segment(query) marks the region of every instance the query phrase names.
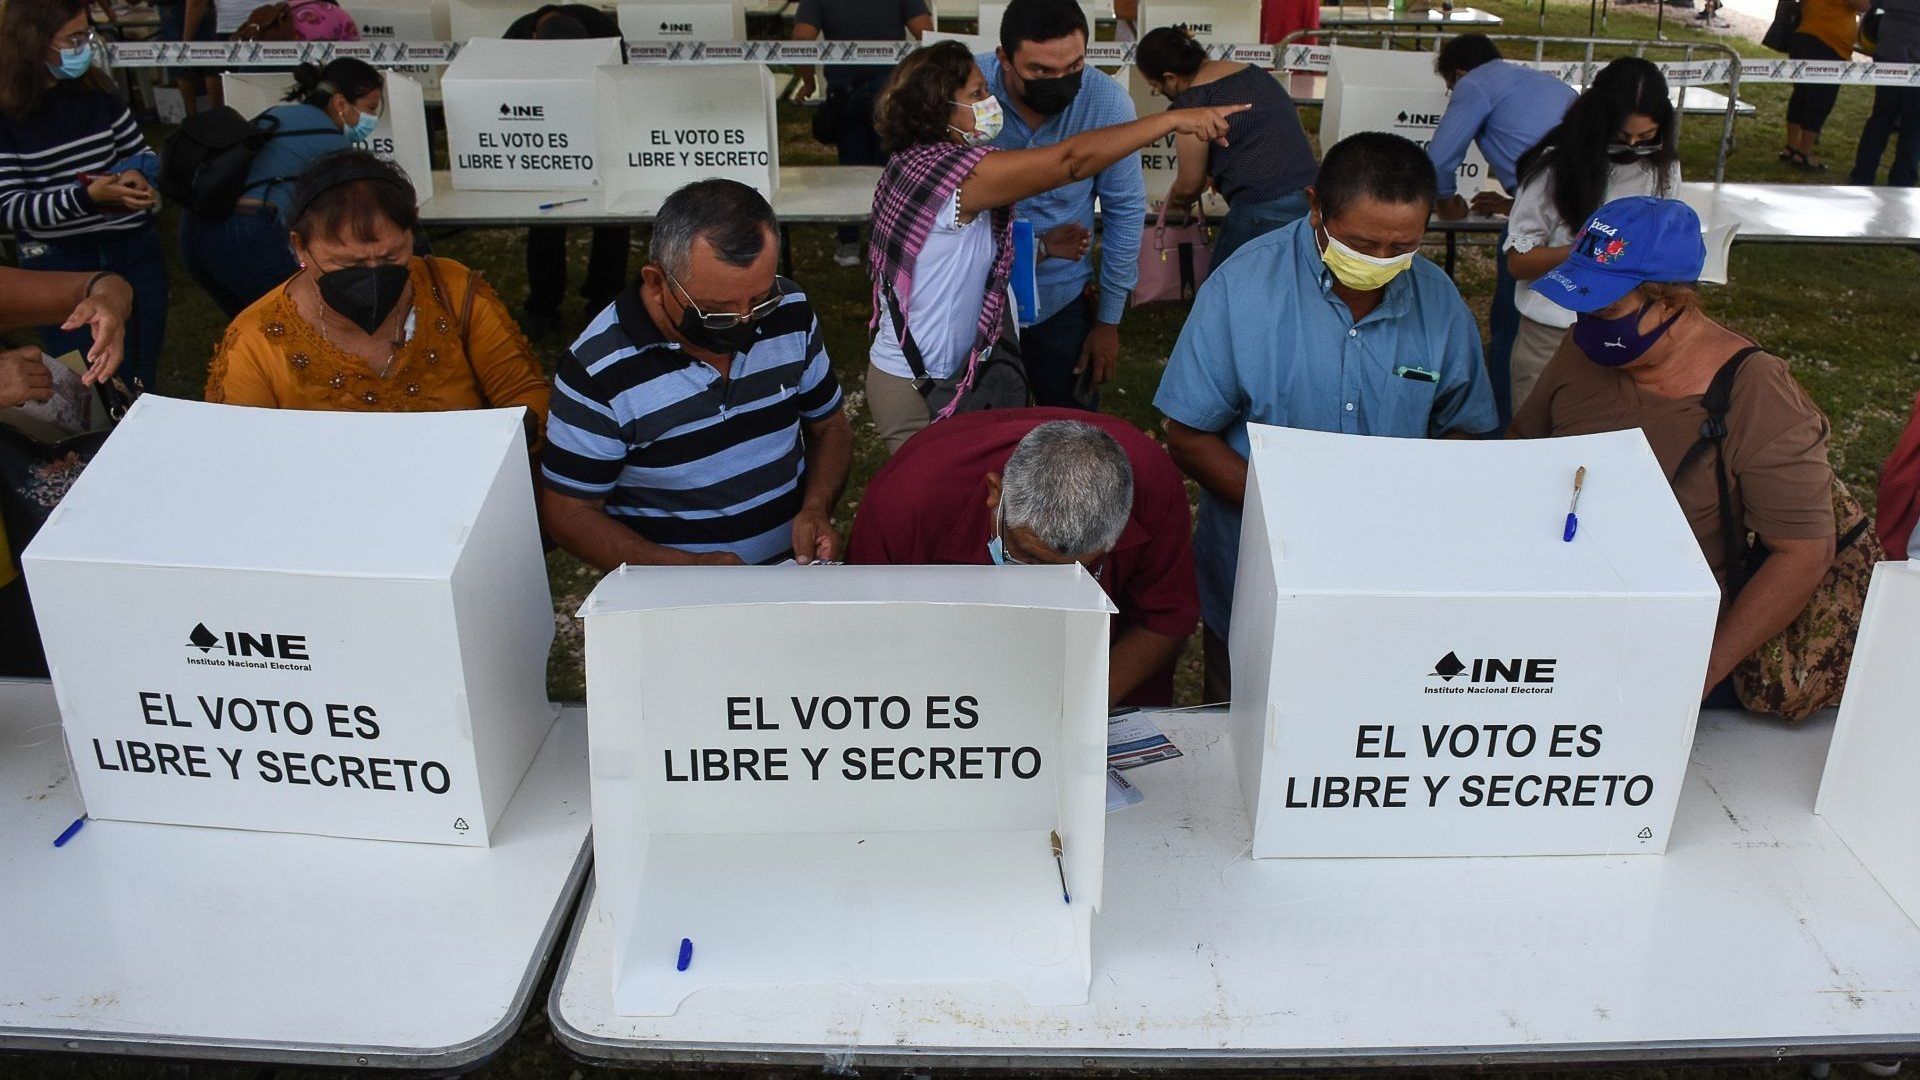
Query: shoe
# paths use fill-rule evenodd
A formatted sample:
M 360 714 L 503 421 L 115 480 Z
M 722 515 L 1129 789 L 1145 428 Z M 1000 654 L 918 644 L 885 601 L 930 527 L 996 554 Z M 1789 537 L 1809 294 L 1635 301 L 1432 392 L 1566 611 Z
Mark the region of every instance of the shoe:
M 858 242 L 845 242 L 837 245 L 833 259 L 836 265 L 843 268 L 850 268 L 860 265 L 860 248 Z
M 1898 1061 L 1884 1062 L 1875 1062 L 1863 1061 L 1854 1063 L 1860 1070 L 1870 1076 L 1881 1078 L 1889 1078 L 1897 1076 L 1901 1072 L 1902 1062 Z

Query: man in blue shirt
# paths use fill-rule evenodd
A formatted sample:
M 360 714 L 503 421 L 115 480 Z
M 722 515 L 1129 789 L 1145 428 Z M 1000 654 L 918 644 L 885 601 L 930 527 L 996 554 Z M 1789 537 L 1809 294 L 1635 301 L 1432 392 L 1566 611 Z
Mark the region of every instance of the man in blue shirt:
M 1015 217 L 1031 221 L 1043 251 L 1036 272 L 1038 299 L 1037 322 L 1021 331 L 1021 346 L 1036 405 L 1097 408 L 1097 387 L 1112 376 L 1119 354 L 1118 325 L 1137 279 L 1140 240 L 1147 204 L 1139 154 L 1130 154 L 1101 173 L 1018 203 Z M 1087 131 L 1136 119 L 1131 99 L 1115 79 L 1084 64 L 1089 25 L 1076 0 L 1012 0 L 999 27 L 1001 47 L 976 59 L 1005 116 L 1004 129 L 991 145 L 1007 149 L 1048 146 Z M 1097 297 L 1089 297 L 1094 271 L 1087 258 L 1096 198 L 1101 206 L 1103 234 Z
M 1249 422 L 1350 434 L 1410 438 L 1476 436 L 1496 429 L 1497 421 L 1475 321 L 1443 270 L 1418 254 L 1435 198 L 1434 171 L 1419 146 L 1401 136 L 1368 131 L 1344 139 L 1327 152 L 1311 189 L 1309 216 L 1247 243 L 1206 280 L 1177 342 L 1154 402 L 1167 419 L 1168 447 L 1174 461 L 1204 489 L 1194 545 L 1205 635 L 1206 701 L 1229 697 L 1226 645 L 1246 484 Z
M 1518 188 L 1518 161 L 1559 123 L 1578 94 L 1571 87 L 1545 72 L 1502 59 L 1497 46 L 1484 34 L 1465 34 L 1447 41 L 1436 56 L 1435 69 L 1449 87 L 1450 101 L 1428 147 L 1438 185 L 1437 217 L 1453 221 L 1467 216 L 1469 205 L 1456 191 L 1456 177 L 1470 143 L 1477 143 L 1495 179 L 1510 193 Z M 1507 266 L 1504 230 L 1496 245 L 1496 288 L 1488 320 L 1491 334 L 1487 355 L 1501 427 L 1510 421 L 1512 413 L 1510 366 L 1513 346 L 1519 328 L 1514 279 Z M 1475 198 L 1471 210 L 1485 214 L 1504 214 L 1511 210 L 1513 198 L 1485 191 Z
M 1450 100 L 1427 150 L 1436 171 L 1439 216 L 1451 219 L 1465 216 L 1469 206 L 1456 192 L 1456 176 L 1470 143 L 1478 143 L 1495 179 L 1511 193 L 1518 185 L 1518 160 L 1558 124 L 1578 93 L 1553 76 L 1527 66 L 1503 60 L 1497 46 L 1484 34 L 1468 34 L 1448 40 L 1436 57 L 1435 67 L 1450 91 Z

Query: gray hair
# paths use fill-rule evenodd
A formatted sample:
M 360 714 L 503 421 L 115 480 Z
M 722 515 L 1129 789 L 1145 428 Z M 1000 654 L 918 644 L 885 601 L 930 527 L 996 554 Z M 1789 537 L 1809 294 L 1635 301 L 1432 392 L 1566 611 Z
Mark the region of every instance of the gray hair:
M 1072 559 L 1112 549 L 1125 527 L 1133 505 L 1133 475 L 1129 459 L 1116 438 L 1099 428 L 1080 421 L 1051 421 L 1036 426 L 1018 443 L 1003 471 L 1000 507 L 1006 527 L 1023 526 L 1054 550 Z
M 684 279 L 691 270 L 691 254 L 695 239 L 706 238 L 722 261 L 734 267 L 748 267 L 764 253 L 770 233 L 778 234 L 778 221 L 768 201 L 750 186 L 731 180 L 714 178 L 690 183 L 673 192 L 660 207 L 653 224 L 650 245 L 650 259 L 678 279 Z

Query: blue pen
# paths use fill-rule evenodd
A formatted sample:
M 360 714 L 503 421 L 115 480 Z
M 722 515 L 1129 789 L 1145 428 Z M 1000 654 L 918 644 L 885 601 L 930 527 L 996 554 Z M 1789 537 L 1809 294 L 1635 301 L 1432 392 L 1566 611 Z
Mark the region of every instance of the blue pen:
M 1574 484 L 1572 501 L 1566 517 L 1563 534 L 1563 542 L 1570 542 L 1574 539 L 1578 525 L 1576 511 L 1583 485 L 1586 468 L 1582 466 L 1577 469 Z
M 686 971 L 690 965 L 693 951 L 693 945 L 690 938 L 683 938 L 679 947 L 676 969 L 682 972 Z
M 84 816 L 73 821 L 54 841 L 52 846 L 59 848 L 67 844 L 81 829 L 85 823 L 86 819 Z
M 567 206 L 589 202 L 589 199 L 585 197 L 580 198 L 540 204 L 538 210 L 545 211 Z

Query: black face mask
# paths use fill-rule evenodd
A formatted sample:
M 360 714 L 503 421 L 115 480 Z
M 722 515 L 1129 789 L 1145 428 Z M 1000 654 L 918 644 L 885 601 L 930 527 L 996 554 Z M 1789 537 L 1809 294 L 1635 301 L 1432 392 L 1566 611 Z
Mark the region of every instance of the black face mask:
M 724 330 L 707 328 L 692 307 L 686 306 L 677 325 L 678 333 L 692 346 L 715 354 L 730 355 L 747 351 L 759 337 L 759 326 L 757 322 L 742 322 Z
M 1072 102 L 1081 88 L 1084 69 L 1061 77 L 1025 80 L 1021 98 L 1033 110 L 1045 116 L 1054 116 L 1064 111 Z
M 323 273 L 316 278 L 316 284 L 323 300 L 328 307 L 371 335 L 384 323 L 398 303 L 409 281 L 410 269 L 405 265 L 384 264 L 373 266 L 356 266 Z

